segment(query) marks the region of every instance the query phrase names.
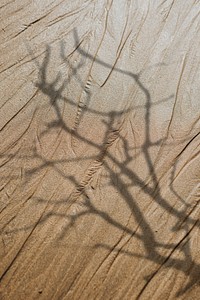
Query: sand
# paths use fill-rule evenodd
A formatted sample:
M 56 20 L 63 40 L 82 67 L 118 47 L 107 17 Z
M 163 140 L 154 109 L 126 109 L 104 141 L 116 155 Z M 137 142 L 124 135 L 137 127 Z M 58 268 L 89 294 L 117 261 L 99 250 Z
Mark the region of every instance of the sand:
M 165 1 L 137 0 L 56 1 L 0 0 L 0 82 L 0 127 L 1 131 L 0 156 L 1 173 L 0 180 L 0 299 L 6 300 L 59 299 L 69 300 L 118 299 L 144 300 L 187 299 L 198 300 L 200 296 L 200 224 L 199 220 L 200 190 L 200 100 L 200 56 L 199 52 L 200 40 L 200 1 L 169 0 Z

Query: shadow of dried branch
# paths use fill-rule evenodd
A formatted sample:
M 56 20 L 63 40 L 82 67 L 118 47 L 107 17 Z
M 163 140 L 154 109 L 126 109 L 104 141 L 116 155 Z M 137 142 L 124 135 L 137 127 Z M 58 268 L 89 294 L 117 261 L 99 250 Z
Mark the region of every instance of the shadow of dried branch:
M 182 272 L 189 277 L 189 281 L 186 286 L 180 289 L 176 296 L 184 294 L 191 287 L 199 282 L 200 269 L 200 265 L 193 261 L 190 244 L 190 235 L 195 226 L 200 227 L 199 220 L 191 217 L 191 212 L 195 210 L 199 203 L 194 206 L 189 205 L 176 191 L 173 185 L 173 181 L 175 176 L 176 164 L 172 167 L 170 188 L 172 192 L 185 208 L 181 210 L 176 209 L 162 194 L 159 179 L 156 172 L 155 165 L 150 156 L 150 149 L 154 146 L 167 144 L 167 138 L 165 137 L 156 141 L 152 141 L 150 130 L 151 128 L 152 114 L 151 110 L 153 105 L 158 105 L 172 98 L 172 96 L 157 103 L 153 103 L 150 92 L 141 81 L 140 74 L 135 74 L 108 64 L 95 57 L 95 63 L 101 65 L 110 70 L 109 77 L 113 71 L 118 72 L 127 76 L 135 82 L 145 97 L 145 106 L 136 106 L 120 111 L 116 111 L 100 112 L 90 107 L 91 95 L 90 91 L 86 90 L 86 101 L 84 105 L 66 97 L 63 95 L 63 91 L 68 85 L 72 79 L 75 79 L 82 89 L 85 89 L 85 84 L 79 74 L 79 70 L 84 66 L 82 61 L 74 68 L 65 54 L 64 42 L 60 44 L 61 50 L 60 54 L 63 61 L 70 70 L 70 74 L 67 79 L 62 79 L 61 74 L 57 75 L 54 81 L 48 82 L 47 71 L 51 55 L 51 48 L 47 46 L 45 57 L 39 69 L 38 81 L 36 85 L 40 91 L 48 97 L 49 103 L 53 108 L 57 118 L 52 122 L 48 124 L 46 131 L 41 132 L 43 136 L 54 128 L 60 127 L 70 135 L 72 140 L 75 138 L 97 150 L 99 154 L 86 157 L 77 157 L 76 153 L 73 159 L 64 158 L 59 160 L 48 159 L 38 153 L 35 146 L 34 155 L 40 160 L 40 164 L 36 167 L 29 171 L 26 175 L 29 176 L 47 167 L 53 168 L 57 172 L 65 179 L 70 181 L 74 186 L 74 190 L 69 199 L 64 199 L 55 202 L 57 206 L 66 203 L 70 204 L 67 209 L 76 202 L 79 197 L 83 197 L 82 206 L 82 210 L 72 214 L 66 212 L 58 213 L 53 211 L 43 216 L 40 220 L 40 224 L 44 223 L 48 219 L 54 216 L 66 219 L 66 225 L 61 237 L 81 218 L 83 218 L 87 215 L 94 215 L 107 223 L 107 226 L 112 226 L 120 230 L 131 237 L 128 239 L 134 239 L 139 240 L 143 245 L 145 251 L 145 255 L 140 255 L 131 251 L 127 251 L 120 248 L 101 243 L 95 245 L 96 249 L 101 248 L 108 249 L 124 255 L 133 256 L 151 261 L 158 265 L 158 269 L 146 278 L 146 283 L 136 298 L 139 299 L 148 285 L 162 267 L 173 268 Z M 105 211 L 98 208 L 95 204 L 95 197 L 91 185 L 91 180 L 93 176 L 102 165 L 106 170 L 109 178 L 110 185 L 116 190 L 128 207 L 130 212 L 131 216 L 138 225 L 135 231 L 127 225 L 122 224 Z M 160 207 L 177 221 L 177 225 L 171 229 L 175 232 L 182 231 L 181 237 L 172 243 L 167 243 L 159 242 L 158 238 L 153 229 L 145 217 L 143 212 L 139 206 L 137 200 L 130 191 L 130 187 L 138 187 Z M 120 133 L 120 129 L 123 125 L 124 115 L 131 111 L 141 108 L 145 109 L 145 136 L 143 144 L 134 148 L 139 150 L 135 156 L 132 155 L 132 149 L 129 144 L 129 140 Z M 104 136 L 104 142 L 100 145 L 79 133 L 79 127 L 85 112 L 86 111 L 95 116 L 100 115 L 106 128 Z M 79 182 L 71 175 L 67 176 L 64 172 L 60 170 L 59 164 L 70 162 L 77 162 L 83 160 L 93 160 L 86 172 L 91 175 Z M 64 119 L 58 103 L 63 102 L 70 106 L 78 106 L 78 115 L 73 128 L 68 127 Z M 142 179 L 129 165 L 138 155 L 143 155 L 148 169 L 148 176 L 146 180 Z M 122 149 L 124 159 L 118 159 L 109 149 L 116 141 L 120 141 L 123 146 Z M 91 60 L 94 60 L 93 56 L 87 53 L 82 49 L 76 31 L 74 31 L 75 49 L 82 57 L 86 57 Z M 175 258 L 173 255 L 177 249 L 183 254 L 183 258 Z M 39 203 L 46 202 L 46 199 L 37 198 L 33 199 Z M 16 229 L 19 230 L 25 230 L 31 227 Z M 169 251 L 167 255 L 163 254 L 165 250 Z M 114 170 L 113 165 L 117 168 L 118 172 Z M 194 268 L 191 273 L 191 266 Z

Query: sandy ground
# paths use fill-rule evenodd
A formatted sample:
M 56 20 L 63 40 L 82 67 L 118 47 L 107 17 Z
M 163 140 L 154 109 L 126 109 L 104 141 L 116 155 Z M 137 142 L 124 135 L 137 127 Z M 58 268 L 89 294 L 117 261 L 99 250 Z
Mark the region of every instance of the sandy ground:
M 200 192 L 200 103 L 199 99 L 200 91 L 200 1 L 168 0 L 164 1 L 138 0 L 68 0 L 62 1 L 0 0 L 0 126 L 1 132 L 0 155 L 1 172 L 0 181 L 0 300 L 66 299 L 120 299 L 162 300 L 169 299 L 200 299 L 200 224 L 199 220 Z

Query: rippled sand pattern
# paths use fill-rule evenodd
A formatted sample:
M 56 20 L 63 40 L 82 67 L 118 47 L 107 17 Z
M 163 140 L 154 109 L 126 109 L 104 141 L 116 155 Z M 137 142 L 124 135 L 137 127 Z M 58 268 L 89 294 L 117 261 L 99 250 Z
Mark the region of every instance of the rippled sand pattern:
M 164 1 L 138 0 L 44 0 L 0 0 L 0 127 L 1 131 L 0 156 L 1 173 L 0 182 L 0 300 L 30 300 L 34 299 L 55 300 L 91 300 L 98 299 L 131 300 L 200 299 L 200 133 L 200 0 L 168 0 Z

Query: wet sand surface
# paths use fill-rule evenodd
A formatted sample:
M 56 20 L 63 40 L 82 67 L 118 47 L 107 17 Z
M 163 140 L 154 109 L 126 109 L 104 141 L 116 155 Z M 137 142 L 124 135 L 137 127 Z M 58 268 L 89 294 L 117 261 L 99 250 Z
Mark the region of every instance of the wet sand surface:
M 85 1 L 60 1 L 1 0 L 0 7 L 0 127 L 1 131 L 0 156 L 1 173 L 0 184 L 0 300 L 59 299 L 120 299 L 158 299 L 200 299 L 200 224 L 199 220 L 200 194 L 200 81 L 200 2 L 176 0 L 158 1 L 109 0 Z

